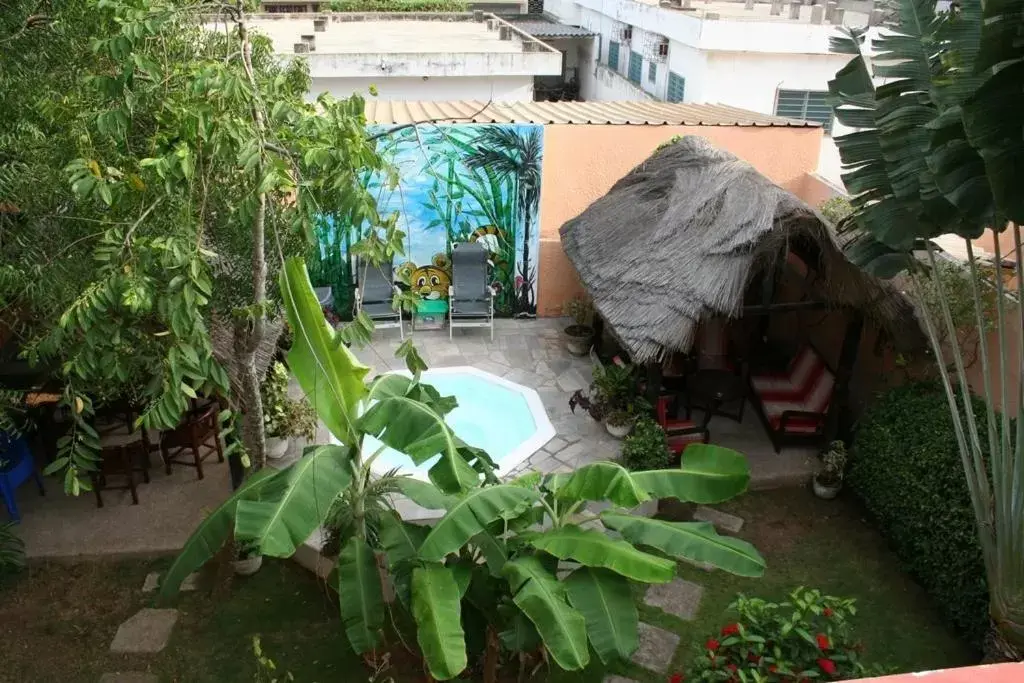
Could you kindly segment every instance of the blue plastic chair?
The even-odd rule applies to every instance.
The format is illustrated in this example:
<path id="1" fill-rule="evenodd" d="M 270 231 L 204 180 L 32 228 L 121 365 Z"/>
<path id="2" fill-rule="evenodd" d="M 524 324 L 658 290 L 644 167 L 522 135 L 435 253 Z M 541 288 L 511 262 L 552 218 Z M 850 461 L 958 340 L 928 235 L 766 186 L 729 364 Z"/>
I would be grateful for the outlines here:
<path id="1" fill-rule="evenodd" d="M 24 437 L 11 438 L 7 433 L 0 433 L 0 495 L 11 519 L 16 522 L 21 521 L 15 498 L 15 492 L 18 487 L 31 478 L 35 480 L 41 495 L 45 495 L 45 491 L 42 478 L 36 469 L 30 450 Z"/>

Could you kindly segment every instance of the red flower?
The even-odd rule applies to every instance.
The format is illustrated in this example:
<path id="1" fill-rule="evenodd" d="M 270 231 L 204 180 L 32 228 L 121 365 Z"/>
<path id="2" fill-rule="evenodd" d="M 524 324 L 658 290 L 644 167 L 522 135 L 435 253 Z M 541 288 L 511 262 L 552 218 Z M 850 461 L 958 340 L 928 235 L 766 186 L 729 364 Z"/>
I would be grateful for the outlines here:
<path id="1" fill-rule="evenodd" d="M 684 679 L 684 675 L 679 673 L 675 673 L 669 678 L 668 683 L 683 683 Z"/>
<path id="2" fill-rule="evenodd" d="M 827 674 L 834 675 L 837 671 L 835 663 L 829 659 L 821 658 L 817 660 L 817 663 L 822 670 Z"/>
<path id="3" fill-rule="evenodd" d="M 827 618 L 828 618 L 832 617 L 834 613 L 832 609 L 827 607 L 823 609 L 823 615 Z"/>
<path id="4" fill-rule="evenodd" d="M 721 630 L 721 635 L 726 636 L 735 635 L 739 633 L 739 627 L 738 623 L 734 623 L 724 626 Z"/>
<path id="5" fill-rule="evenodd" d="M 706 649 L 707 649 L 713 652 L 718 650 L 720 646 L 719 641 L 713 638 L 711 638 L 706 641 L 705 645 Z"/>
<path id="6" fill-rule="evenodd" d="M 819 633 L 816 637 L 817 644 L 820 650 L 827 650 L 830 646 L 829 638 L 824 634 Z"/>
<path id="7" fill-rule="evenodd" d="M 771 664 L 768 669 L 769 673 L 774 673 L 778 671 L 778 666 L 774 664 Z"/>
<path id="8" fill-rule="evenodd" d="M 728 670 L 734 672 L 738 669 L 737 665 L 733 663 L 731 663 L 726 666 L 727 671 Z"/>
<path id="9" fill-rule="evenodd" d="M 759 663 L 762 657 L 751 651 L 748 655 L 748 661 L 755 663 Z"/>

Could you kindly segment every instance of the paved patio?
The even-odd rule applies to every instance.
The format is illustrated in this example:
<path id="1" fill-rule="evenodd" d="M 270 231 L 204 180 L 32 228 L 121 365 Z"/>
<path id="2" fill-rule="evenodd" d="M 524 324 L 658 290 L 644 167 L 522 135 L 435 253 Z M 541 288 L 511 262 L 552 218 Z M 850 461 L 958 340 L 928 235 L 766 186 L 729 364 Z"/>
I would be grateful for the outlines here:
<path id="1" fill-rule="evenodd" d="M 153 454 L 152 482 L 139 487 L 140 505 L 131 505 L 127 491 L 104 492 L 105 508 L 97 508 L 92 494 L 84 493 L 77 498 L 64 495 L 59 480 L 47 479 L 47 495 L 41 498 L 30 485 L 17 491 L 23 520 L 18 529 L 30 557 L 48 557 L 169 552 L 179 549 L 199 522 L 228 495 L 230 488 L 228 466 L 208 459 L 204 466 L 206 478 L 199 482 L 193 469 L 177 466 L 171 476 L 165 475 Z M 592 360 L 572 356 L 565 350 L 560 334 L 566 322 L 557 319 L 497 320 L 493 343 L 484 329 L 456 329 L 453 341 L 446 332 L 414 332 L 415 344 L 431 367 L 472 366 L 537 390 L 557 434 L 540 450 L 505 477 L 531 469 L 547 472 L 567 471 L 593 461 L 617 458 L 621 444 L 585 414 L 571 414 L 567 401 L 574 390 L 588 387 L 592 377 Z M 716 416 L 710 427 L 713 442 L 745 452 L 752 466 L 752 488 L 770 488 L 805 483 L 814 469 L 813 450 L 789 449 L 775 455 L 752 408 L 742 424 Z M 357 352 L 358 357 L 379 372 L 404 368 L 404 363 L 393 355 L 400 342 L 397 329 L 378 330 L 374 344 Z M 299 456 L 303 444 L 292 444 L 290 458 Z M 316 441 L 326 443 L 328 434 L 321 428 Z"/>

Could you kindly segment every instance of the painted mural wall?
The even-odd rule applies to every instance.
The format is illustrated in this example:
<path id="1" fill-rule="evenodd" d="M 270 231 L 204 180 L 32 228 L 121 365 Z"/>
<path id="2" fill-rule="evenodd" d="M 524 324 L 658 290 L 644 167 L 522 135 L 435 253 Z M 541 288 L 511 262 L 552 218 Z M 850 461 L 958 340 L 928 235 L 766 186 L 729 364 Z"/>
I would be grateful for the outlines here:
<path id="1" fill-rule="evenodd" d="M 399 228 L 406 233 L 406 253 L 394 262 L 396 279 L 400 287 L 409 287 L 426 299 L 447 299 L 451 278 L 451 245 L 472 240 L 486 246 L 494 266 L 491 273 L 496 315 L 524 317 L 536 315 L 539 244 L 539 216 L 544 127 L 539 125 L 503 124 L 467 124 L 445 125 L 425 124 L 402 129 L 381 139 L 379 151 L 397 170 L 399 183 L 392 187 L 385 178 L 374 173 L 363 180 L 377 198 L 378 212 L 383 216 L 396 212 Z M 344 281 L 349 268 L 345 254 L 355 236 L 342 234 L 327 224 L 319 230 L 321 265 L 339 273 L 327 279 Z M 335 305 L 340 312 L 350 299 L 336 290 Z M 370 135 L 381 131 L 371 126 Z M 333 269 L 327 262 L 337 260 Z"/>

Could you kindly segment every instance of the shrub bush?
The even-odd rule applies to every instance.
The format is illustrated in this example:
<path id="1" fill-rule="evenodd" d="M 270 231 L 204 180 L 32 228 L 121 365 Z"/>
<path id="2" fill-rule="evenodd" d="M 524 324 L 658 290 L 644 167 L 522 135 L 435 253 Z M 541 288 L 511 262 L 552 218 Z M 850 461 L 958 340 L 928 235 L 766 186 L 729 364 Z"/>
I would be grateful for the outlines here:
<path id="1" fill-rule="evenodd" d="M 622 462 L 624 467 L 632 471 L 640 471 L 667 468 L 671 466 L 673 456 L 667 445 L 666 436 L 662 428 L 652 419 L 645 417 L 637 421 L 632 432 L 624 440 L 622 452 Z"/>
<path id="2" fill-rule="evenodd" d="M 966 642 L 980 649 L 988 623 L 988 596 L 981 550 L 948 404 L 941 387 L 933 383 L 914 383 L 895 388 L 880 396 L 863 417 L 857 432 L 848 477 L 849 486 L 862 500 L 907 571 L 929 593 L 949 623 Z M 984 402 L 975 399 L 974 412 L 984 430 Z"/>
<path id="3" fill-rule="evenodd" d="M 846 680 L 865 676 L 869 672 L 860 661 L 861 645 L 854 641 L 850 619 L 856 612 L 853 600 L 821 595 L 821 591 L 798 588 L 791 593 L 787 602 L 774 603 L 741 595 L 728 608 L 737 614 L 736 621 L 725 625 L 702 644 L 693 668 L 683 680 L 732 683 L 751 681 L 767 683 L 808 682 L 814 680 Z"/>

